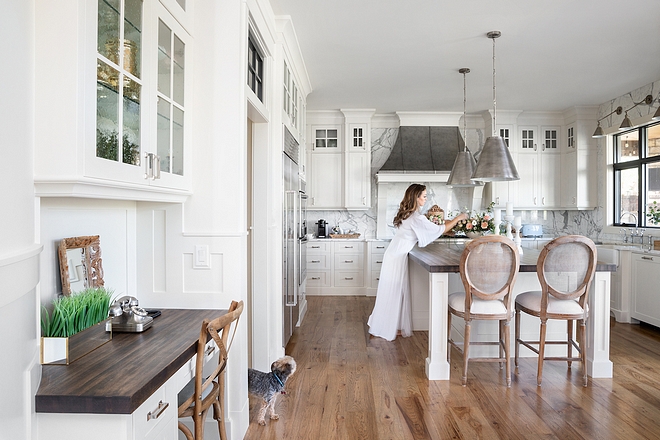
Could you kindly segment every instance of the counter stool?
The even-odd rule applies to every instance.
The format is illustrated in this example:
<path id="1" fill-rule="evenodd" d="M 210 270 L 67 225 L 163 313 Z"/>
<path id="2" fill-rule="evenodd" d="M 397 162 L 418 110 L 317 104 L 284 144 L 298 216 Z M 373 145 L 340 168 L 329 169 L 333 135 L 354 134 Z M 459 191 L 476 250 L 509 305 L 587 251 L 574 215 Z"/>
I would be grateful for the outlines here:
<path id="1" fill-rule="evenodd" d="M 448 361 L 450 357 L 451 346 L 455 347 L 463 356 L 463 368 L 462 385 L 465 386 L 467 382 L 468 361 L 496 362 L 506 364 L 506 383 L 508 388 L 511 384 L 510 363 L 510 322 L 513 315 L 512 304 L 512 291 L 519 269 L 519 250 L 512 240 L 500 235 L 488 235 L 475 239 L 466 245 L 461 257 L 459 268 L 465 291 L 448 295 Z M 472 320 L 499 320 L 499 333 L 497 342 L 470 342 L 470 333 Z M 470 345 L 499 345 L 499 356 L 492 358 L 470 358 L 469 353 Z M 463 318 L 465 323 L 464 343 L 456 342 L 451 338 L 451 323 L 452 315 Z"/>
<path id="2" fill-rule="evenodd" d="M 537 261 L 537 273 L 541 286 L 541 291 L 532 291 L 519 294 L 515 302 L 515 323 L 516 327 L 515 356 L 515 366 L 518 371 L 520 343 L 538 355 L 537 386 L 541 385 L 544 360 L 552 360 L 567 361 L 569 369 L 573 360 L 581 362 L 584 386 L 588 384 L 586 368 L 586 322 L 588 318 L 588 292 L 595 272 L 597 251 L 593 241 L 586 237 L 575 235 L 569 235 L 556 238 L 545 245 Z M 523 341 L 520 336 L 520 311 L 541 319 L 539 341 Z M 563 341 L 546 341 L 546 329 L 548 319 L 567 321 L 567 339 Z M 567 346 L 567 355 L 563 357 L 545 357 L 545 344 L 561 344 Z M 577 321 L 577 344 L 573 336 L 573 321 Z M 578 356 L 573 356 L 573 348 L 577 348 Z"/>
<path id="3" fill-rule="evenodd" d="M 228 356 L 228 352 L 231 347 L 238 323 L 239 318 L 243 310 L 243 301 L 238 302 L 232 301 L 228 313 L 211 321 L 205 319 L 202 323 L 200 334 L 197 345 L 195 376 L 179 394 L 178 418 L 192 417 L 194 424 L 194 433 L 179 420 L 178 427 L 184 434 L 188 440 L 203 440 L 204 424 L 209 409 L 213 407 L 213 417 L 217 421 L 220 439 L 227 440 L 224 418 L 224 404 L 225 372 Z M 203 372 L 206 344 L 212 338 L 219 349 L 218 364 L 209 376 L 205 377 Z M 235 321 L 231 340 L 228 345 L 230 329 Z"/>

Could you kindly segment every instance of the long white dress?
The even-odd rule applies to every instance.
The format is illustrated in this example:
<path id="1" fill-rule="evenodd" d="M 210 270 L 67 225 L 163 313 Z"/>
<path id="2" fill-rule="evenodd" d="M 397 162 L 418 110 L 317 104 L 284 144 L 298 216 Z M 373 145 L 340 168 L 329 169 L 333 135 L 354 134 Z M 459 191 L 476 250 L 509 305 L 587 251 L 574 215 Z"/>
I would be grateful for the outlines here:
<path id="1" fill-rule="evenodd" d="M 418 211 L 402 222 L 384 255 L 381 268 L 375 305 L 368 322 L 370 334 L 392 341 L 396 338 L 397 331 L 401 330 L 402 336 L 407 337 L 412 336 L 412 323 L 411 302 L 408 269 L 408 254 L 417 243 L 422 248 L 441 236 L 446 226 L 434 224 Z"/>

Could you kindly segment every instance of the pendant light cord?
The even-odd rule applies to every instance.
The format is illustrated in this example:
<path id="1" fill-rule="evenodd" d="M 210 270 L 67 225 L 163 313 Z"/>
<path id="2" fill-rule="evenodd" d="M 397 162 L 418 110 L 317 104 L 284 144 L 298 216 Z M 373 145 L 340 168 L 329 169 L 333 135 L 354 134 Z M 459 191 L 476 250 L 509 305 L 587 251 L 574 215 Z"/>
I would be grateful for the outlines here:
<path id="1" fill-rule="evenodd" d="M 469 71 L 469 69 L 463 69 L 464 85 L 464 98 L 463 102 L 464 106 L 464 116 L 463 114 L 464 119 L 463 123 L 464 129 L 464 152 L 467 151 L 467 141 L 466 120 L 466 75 Z"/>
<path id="2" fill-rule="evenodd" d="M 493 61 L 493 117 L 492 119 L 493 123 L 492 132 L 493 136 L 497 136 L 496 119 L 496 69 L 495 65 L 496 60 L 495 49 L 495 39 L 501 36 L 501 31 L 492 31 L 487 33 L 488 38 L 491 38 L 493 42 L 493 57 L 492 55 Z"/>

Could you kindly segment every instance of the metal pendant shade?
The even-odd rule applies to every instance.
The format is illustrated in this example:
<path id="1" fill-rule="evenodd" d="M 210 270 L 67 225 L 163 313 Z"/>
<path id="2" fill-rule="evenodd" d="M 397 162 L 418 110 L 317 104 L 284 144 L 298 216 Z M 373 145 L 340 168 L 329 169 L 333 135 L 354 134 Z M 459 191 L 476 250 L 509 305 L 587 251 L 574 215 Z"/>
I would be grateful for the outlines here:
<path id="1" fill-rule="evenodd" d="M 456 158 L 447 182 L 447 186 L 456 187 L 474 187 L 479 185 L 482 183 L 472 180 L 471 179 L 476 165 L 476 161 L 470 151 L 467 148 L 463 151 L 458 152 Z"/>
<path id="2" fill-rule="evenodd" d="M 482 182 L 472 180 L 472 175 L 476 166 L 476 162 L 470 151 L 467 147 L 466 124 L 466 74 L 470 72 L 470 68 L 459 68 L 459 73 L 463 74 L 464 88 L 464 101 L 463 124 L 464 128 L 463 132 L 464 142 L 464 150 L 458 152 L 446 185 L 450 187 L 473 187 L 482 185 Z"/>
<path id="3" fill-rule="evenodd" d="M 481 153 L 475 170 L 472 176 L 472 179 L 485 182 L 496 181 L 508 181 L 519 180 L 520 178 L 509 150 L 503 138 L 499 136 L 492 136 L 487 138 Z"/>
<path id="4" fill-rule="evenodd" d="M 501 136 L 496 135 L 496 96 L 495 73 L 495 39 L 501 37 L 501 32 L 497 31 L 491 31 L 487 35 L 493 42 L 493 121 L 492 123 L 493 135 L 487 138 L 478 160 L 476 168 L 472 176 L 472 180 L 487 182 L 498 181 L 508 181 L 519 180 L 520 178 L 507 145 Z"/>

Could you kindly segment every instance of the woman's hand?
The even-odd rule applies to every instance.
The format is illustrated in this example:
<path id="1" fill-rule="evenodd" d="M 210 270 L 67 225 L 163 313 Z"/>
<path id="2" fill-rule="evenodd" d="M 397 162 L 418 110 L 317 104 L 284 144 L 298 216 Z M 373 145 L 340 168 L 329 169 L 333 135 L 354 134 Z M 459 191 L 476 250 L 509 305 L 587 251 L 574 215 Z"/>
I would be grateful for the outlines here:
<path id="1" fill-rule="evenodd" d="M 445 222 L 445 231 L 449 231 L 455 227 L 458 222 L 464 220 L 468 219 L 468 217 L 466 213 L 461 213 L 452 219 Z"/>

